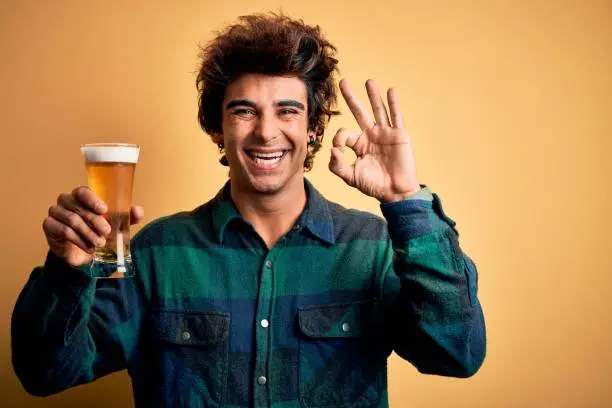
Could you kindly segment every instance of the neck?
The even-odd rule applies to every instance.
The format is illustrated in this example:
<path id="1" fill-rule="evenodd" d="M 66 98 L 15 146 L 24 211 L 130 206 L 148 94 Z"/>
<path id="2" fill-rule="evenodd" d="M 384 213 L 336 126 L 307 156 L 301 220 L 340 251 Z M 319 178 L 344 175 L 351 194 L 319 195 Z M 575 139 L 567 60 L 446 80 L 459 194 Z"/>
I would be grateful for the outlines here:
<path id="1" fill-rule="evenodd" d="M 272 248 L 279 239 L 291 229 L 305 208 L 307 200 L 303 177 L 299 177 L 293 182 L 288 184 L 283 190 L 272 194 L 260 193 L 252 191 L 246 191 L 231 182 L 231 196 L 242 217 L 250 223 L 265 242 L 268 248 Z"/>

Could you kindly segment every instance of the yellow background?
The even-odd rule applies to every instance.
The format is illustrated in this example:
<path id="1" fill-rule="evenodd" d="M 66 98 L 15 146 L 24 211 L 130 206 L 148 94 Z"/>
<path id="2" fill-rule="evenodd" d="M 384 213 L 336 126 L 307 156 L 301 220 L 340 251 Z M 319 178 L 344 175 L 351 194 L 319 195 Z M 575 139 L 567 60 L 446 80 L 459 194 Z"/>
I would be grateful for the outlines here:
<path id="1" fill-rule="evenodd" d="M 86 182 L 79 144 L 100 141 L 130 141 L 142 145 L 141 160 L 136 173 L 135 201 L 146 208 L 146 222 L 163 215 L 192 208 L 211 197 L 226 179 L 226 170 L 218 164 L 216 148 L 197 126 L 195 80 L 197 45 L 240 14 L 282 8 L 286 13 L 320 25 L 339 49 L 340 69 L 364 95 L 363 82 L 371 76 L 382 86 L 397 86 L 407 124 L 413 139 L 420 180 L 440 194 L 447 211 L 458 223 L 463 248 L 476 260 L 480 273 L 480 294 L 488 327 L 488 356 L 480 372 L 472 379 L 460 380 L 420 375 L 413 367 L 393 356 L 390 363 L 390 390 L 392 407 L 612 407 L 611 237 L 612 69 L 612 3 L 608 1 L 380 1 L 318 0 L 297 2 L 249 1 L 116 1 L 2 1 L 0 7 L 0 129 L 2 153 L 0 180 L 2 271 L 0 278 L 0 383 L 2 406 L 61 407 L 130 407 L 131 393 L 128 375 L 120 373 L 46 399 L 31 398 L 21 389 L 10 364 L 10 316 L 17 295 L 33 267 L 44 260 L 46 246 L 40 224 L 57 195 Z M 348 206 L 379 212 L 376 202 L 351 190 L 327 170 L 331 137 L 339 126 L 357 127 L 342 101 L 343 116 L 333 120 L 310 178 L 327 197 Z"/>

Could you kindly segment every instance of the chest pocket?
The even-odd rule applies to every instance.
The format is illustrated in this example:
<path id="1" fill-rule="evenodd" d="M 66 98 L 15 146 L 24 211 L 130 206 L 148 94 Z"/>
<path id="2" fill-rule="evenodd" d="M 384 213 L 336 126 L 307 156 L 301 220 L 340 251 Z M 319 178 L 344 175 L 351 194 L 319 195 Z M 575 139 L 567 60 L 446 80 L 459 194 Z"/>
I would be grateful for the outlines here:
<path id="1" fill-rule="evenodd" d="M 228 341 L 230 318 L 229 313 L 213 311 L 182 311 L 156 310 L 151 313 L 146 332 L 147 337 L 145 350 L 149 354 L 145 358 L 152 363 L 148 365 L 146 376 L 155 378 L 155 389 L 147 391 L 163 401 L 172 401 L 172 407 L 210 406 L 215 407 L 224 406 L 226 400 L 228 371 Z"/>
<path id="2" fill-rule="evenodd" d="M 299 359 L 299 396 L 301 405 L 308 408 L 335 407 L 375 407 L 379 404 L 386 380 L 386 356 L 378 340 L 374 324 L 374 302 L 353 302 L 340 304 L 309 306 L 298 311 L 298 324 L 300 332 Z"/>

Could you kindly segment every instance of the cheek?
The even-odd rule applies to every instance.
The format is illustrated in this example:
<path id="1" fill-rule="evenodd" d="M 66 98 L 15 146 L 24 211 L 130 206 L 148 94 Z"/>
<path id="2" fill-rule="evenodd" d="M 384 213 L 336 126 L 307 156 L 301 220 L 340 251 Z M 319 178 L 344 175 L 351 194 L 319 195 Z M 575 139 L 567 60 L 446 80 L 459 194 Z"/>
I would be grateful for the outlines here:
<path id="1" fill-rule="evenodd" d="M 297 122 L 290 123 L 285 129 L 285 134 L 291 135 L 290 139 L 296 149 L 305 150 L 307 146 L 309 137 L 307 132 L 305 129 L 306 125 L 300 121 L 301 122 Z"/>
<path id="2" fill-rule="evenodd" d="M 224 138 L 226 146 L 236 146 L 240 144 L 247 138 L 250 133 L 250 129 L 248 125 L 243 122 L 239 123 L 228 123 L 227 126 L 224 126 Z"/>

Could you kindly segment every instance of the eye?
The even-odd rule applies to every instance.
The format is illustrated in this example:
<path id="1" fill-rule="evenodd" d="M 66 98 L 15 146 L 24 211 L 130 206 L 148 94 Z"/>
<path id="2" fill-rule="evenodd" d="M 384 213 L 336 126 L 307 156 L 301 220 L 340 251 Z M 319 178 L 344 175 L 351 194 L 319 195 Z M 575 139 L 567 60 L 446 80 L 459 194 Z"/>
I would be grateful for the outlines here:
<path id="1" fill-rule="evenodd" d="M 297 110 L 289 108 L 284 108 L 279 111 L 280 115 L 285 116 L 293 115 L 298 113 Z"/>
<path id="2" fill-rule="evenodd" d="M 255 111 L 252 109 L 244 108 L 235 109 L 235 110 L 231 112 L 233 113 L 231 114 L 242 117 L 249 117 L 255 115 Z"/>

